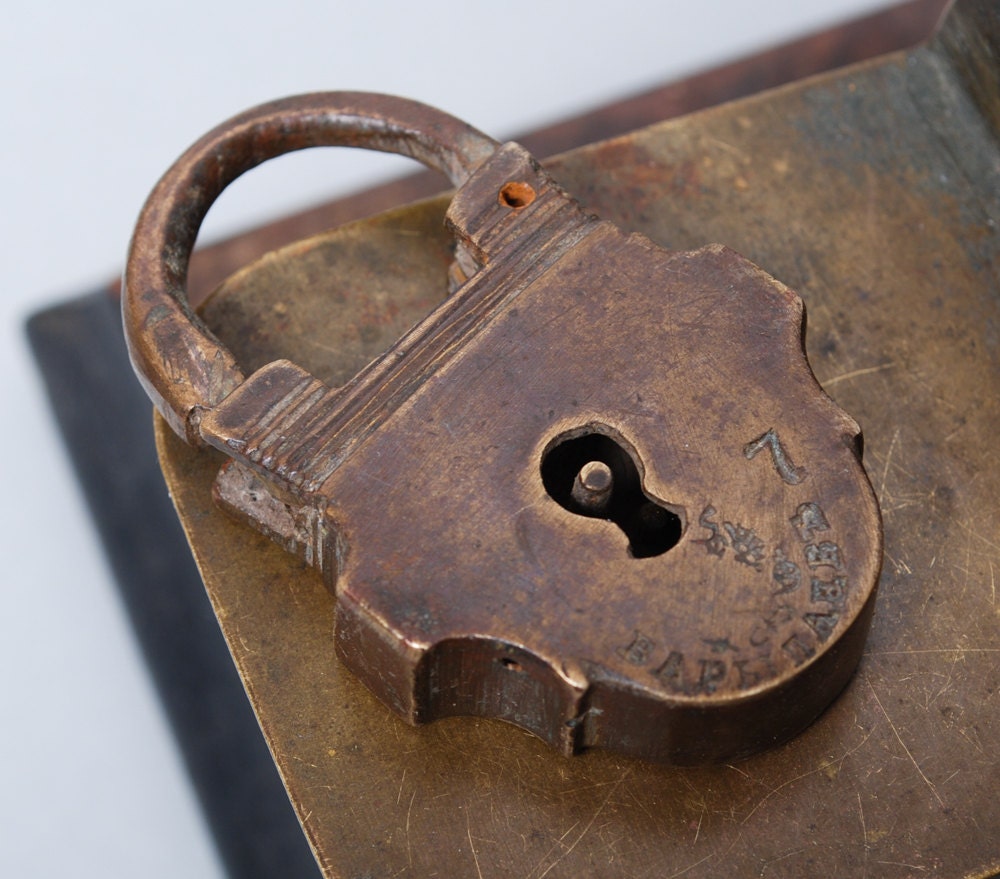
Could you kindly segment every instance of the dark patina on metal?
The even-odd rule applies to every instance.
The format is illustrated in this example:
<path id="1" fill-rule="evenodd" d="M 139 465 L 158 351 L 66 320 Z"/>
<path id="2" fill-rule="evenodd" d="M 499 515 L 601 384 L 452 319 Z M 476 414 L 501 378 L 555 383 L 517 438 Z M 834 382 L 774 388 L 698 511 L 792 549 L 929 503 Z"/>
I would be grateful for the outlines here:
<path id="1" fill-rule="evenodd" d="M 336 600 L 336 650 L 343 661 L 395 712 L 414 724 L 452 715 L 496 717 L 526 728 L 568 755 L 592 746 L 677 764 L 727 760 L 785 741 L 812 721 L 843 688 L 858 663 L 871 616 L 882 553 L 879 510 L 861 463 L 860 429 L 822 390 L 805 360 L 803 302 L 751 262 L 723 246 L 673 252 L 588 213 L 517 144 L 501 145 L 435 109 L 385 96 L 335 93 L 290 99 L 250 111 L 204 137 L 164 176 L 141 215 L 130 254 L 123 303 L 130 352 L 144 385 L 171 427 L 191 444 L 214 447 L 230 458 L 215 483 L 221 505 L 321 571 Z M 446 172 L 458 186 L 446 218 L 457 245 L 450 273 L 453 293 L 350 379 L 331 381 L 282 358 L 245 374 L 232 353 L 189 311 L 184 296 L 185 271 L 200 220 L 228 181 L 284 151 L 323 144 L 364 146 L 410 154 Z"/>

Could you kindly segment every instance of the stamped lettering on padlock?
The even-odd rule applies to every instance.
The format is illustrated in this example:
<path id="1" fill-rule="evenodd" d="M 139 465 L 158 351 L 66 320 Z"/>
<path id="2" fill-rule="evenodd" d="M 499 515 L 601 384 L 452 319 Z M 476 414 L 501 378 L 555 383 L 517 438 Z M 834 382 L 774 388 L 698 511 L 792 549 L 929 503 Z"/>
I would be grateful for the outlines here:
<path id="1" fill-rule="evenodd" d="M 156 403 L 178 434 L 229 454 L 215 489 L 221 505 L 321 569 L 336 598 L 335 647 L 342 660 L 388 705 L 411 723 L 460 714 L 499 717 L 532 731 L 567 754 L 593 746 L 678 763 L 731 759 L 787 739 L 813 720 L 847 683 L 862 652 L 882 557 L 878 507 L 861 463 L 860 428 L 822 392 L 805 361 L 802 300 L 753 264 L 721 245 L 673 253 L 588 214 L 516 144 L 499 145 L 450 117 L 412 102 L 372 95 L 330 94 L 292 99 L 246 113 L 193 146 L 155 190 L 136 230 L 126 283 L 125 318 L 134 364 Z M 453 295 L 344 387 L 330 388 L 287 360 L 272 363 L 245 378 L 224 348 L 192 319 L 183 302 L 183 273 L 200 217 L 229 180 L 270 155 L 328 142 L 405 152 L 445 171 L 458 187 L 447 216 L 457 241 Z"/>

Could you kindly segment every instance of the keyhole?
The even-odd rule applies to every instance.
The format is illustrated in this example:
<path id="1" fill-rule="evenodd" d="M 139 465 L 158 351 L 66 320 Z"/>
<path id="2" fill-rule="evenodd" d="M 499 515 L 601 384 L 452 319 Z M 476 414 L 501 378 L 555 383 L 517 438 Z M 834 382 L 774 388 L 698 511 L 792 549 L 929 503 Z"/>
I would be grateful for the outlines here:
<path id="1" fill-rule="evenodd" d="M 591 427 L 568 434 L 553 443 L 543 456 L 541 471 L 544 486 L 551 497 L 564 508 L 577 515 L 608 520 L 616 524 L 628 539 L 628 550 L 634 558 L 647 558 L 660 555 L 677 545 L 684 527 L 680 516 L 665 504 L 647 495 L 642 487 L 640 473 L 632 454 L 616 439 Z"/>

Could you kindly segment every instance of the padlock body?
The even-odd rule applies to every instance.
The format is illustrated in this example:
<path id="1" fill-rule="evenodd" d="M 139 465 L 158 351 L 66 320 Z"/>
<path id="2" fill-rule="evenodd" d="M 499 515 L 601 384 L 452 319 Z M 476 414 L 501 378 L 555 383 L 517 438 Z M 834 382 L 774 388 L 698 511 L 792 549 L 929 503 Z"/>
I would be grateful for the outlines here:
<path id="1" fill-rule="evenodd" d="M 322 569 L 337 599 L 336 648 L 343 660 L 395 711 L 414 723 L 454 714 L 494 716 L 519 724 L 568 753 L 593 745 L 679 764 L 736 758 L 786 739 L 809 723 L 842 689 L 860 658 L 881 562 L 881 529 L 877 503 L 862 466 L 859 426 L 823 393 L 805 360 L 803 303 L 796 295 L 743 257 L 719 245 L 677 254 L 587 215 L 516 145 L 506 145 L 474 173 L 452 202 L 448 218 L 459 239 L 457 266 L 465 285 L 341 389 L 329 388 L 293 364 L 278 361 L 259 370 L 200 421 L 201 436 L 244 462 L 236 471 L 271 488 L 223 479 L 219 493 L 225 505 Z"/>
<path id="2" fill-rule="evenodd" d="M 414 722 L 459 712 L 503 717 L 537 733 L 567 752 L 593 745 L 684 763 L 740 756 L 789 737 L 811 721 L 843 687 L 860 656 L 881 559 L 878 507 L 861 465 L 858 426 L 819 390 L 803 354 L 800 299 L 736 253 L 717 246 L 679 255 L 598 222 L 527 286 L 496 301 L 488 317 L 358 443 L 325 481 L 332 586 L 338 595 L 337 652 L 393 708 Z M 679 519 L 679 540 L 661 552 L 640 558 L 617 523 L 568 511 L 546 490 L 543 467 L 561 445 L 594 433 L 608 439 L 637 465 L 643 495 Z"/>

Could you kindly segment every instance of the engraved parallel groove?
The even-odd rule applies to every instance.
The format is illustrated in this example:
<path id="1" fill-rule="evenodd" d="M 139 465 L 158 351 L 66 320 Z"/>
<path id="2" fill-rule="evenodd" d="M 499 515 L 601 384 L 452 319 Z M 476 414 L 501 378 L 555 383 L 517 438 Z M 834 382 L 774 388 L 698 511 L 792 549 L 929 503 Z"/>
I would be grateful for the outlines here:
<path id="1" fill-rule="evenodd" d="M 568 210 L 580 212 L 579 205 L 569 200 L 557 187 L 547 186 L 540 191 L 532 204 L 520 210 L 516 215 L 508 211 L 494 210 L 487 213 L 497 217 L 496 221 L 477 229 L 471 237 L 481 249 L 488 252 L 492 249 L 501 250 L 511 243 L 512 237 L 527 246 L 538 247 L 537 235 L 561 213 Z"/>
<path id="2" fill-rule="evenodd" d="M 351 439 L 337 433 L 335 427 L 337 408 L 335 402 L 331 399 L 331 403 L 317 413 L 319 417 L 313 419 L 310 429 L 297 435 L 295 446 L 288 451 L 287 462 L 289 469 L 294 475 L 294 483 L 300 488 L 309 492 L 316 491 L 329 475 L 341 457 L 338 453 Z"/>
<path id="3" fill-rule="evenodd" d="M 248 424 L 245 433 L 249 440 L 251 430 L 256 427 L 259 431 L 268 429 L 272 423 L 284 417 L 289 408 L 294 407 L 302 397 L 312 392 L 318 382 L 313 376 L 303 372 L 302 377 L 278 399 L 272 402 L 257 416 Z"/>
<path id="4" fill-rule="evenodd" d="M 310 450 L 317 445 L 316 431 L 321 430 L 328 419 L 337 393 L 310 375 L 289 364 L 272 364 L 250 379 L 244 388 L 256 404 L 248 407 L 245 399 L 234 398 L 209 415 L 204 425 L 206 439 L 251 463 L 259 470 L 292 486 L 300 487 L 314 479 L 314 465 L 321 465 L 321 461 L 311 456 Z M 301 374 L 297 379 L 288 382 L 288 374 L 291 369 Z"/>
<path id="5" fill-rule="evenodd" d="M 471 217 L 465 218 L 465 234 L 479 246 L 490 240 L 495 240 L 514 230 L 518 236 L 530 236 L 534 230 L 541 227 L 553 212 L 553 207 L 557 210 L 571 202 L 563 191 L 549 182 L 539 182 L 533 203 L 516 210 L 502 207 L 498 204 L 492 205 Z"/>
<path id="6" fill-rule="evenodd" d="M 577 209 L 554 212 L 554 217 L 565 226 L 542 247 L 534 250 L 531 260 L 523 262 L 519 272 L 510 271 L 510 260 L 505 258 L 503 269 L 492 271 L 488 265 L 470 284 L 469 294 L 475 294 L 462 312 L 445 324 L 440 324 L 424 337 L 410 357 L 394 360 L 393 369 L 381 375 L 379 384 L 373 388 L 366 383 L 351 387 L 350 399 L 339 401 L 328 422 L 325 442 L 314 448 L 313 452 L 328 461 L 323 475 L 316 469 L 315 474 L 321 481 L 312 484 L 312 491 L 345 459 L 351 447 L 379 427 L 424 381 L 459 349 L 467 339 L 495 316 L 500 304 L 515 297 L 570 249 L 596 228 L 597 224 Z M 573 214 L 571 218 L 561 217 L 565 213 Z"/>
<path id="7" fill-rule="evenodd" d="M 291 484 L 300 488 L 314 480 L 316 467 L 322 462 L 313 449 L 317 440 L 322 438 L 322 432 L 330 410 L 334 407 L 337 394 L 335 390 L 324 388 L 322 392 L 310 401 L 309 405 L 296 411 L 296 418 L 281 426 L 280 432 L 275 430 L 271 453 L 276 462 L 273 470 Z"/>
<path id="8" fill-rule="evenodd" d="M 478 228 L 476 234 L 494 257 L 457 293 L 407 333 L 389 352 L 369 364 L 345 386 L 333 390 L 289 363 L 259 375 L 262 404 L 251 417 L 239 403 L 215 424 L 231 452 L 241 445 L 241 456 L 301 494 L 315 493 L 356 446 L 380 426 L 434 373 L 500 312 L 502 304 L 514 299 L 599 224 L 557 187 L 536 179 L 536 200 L 518 211 L 494 203 L 467 219 Z"/>
<path id="9" fill-rule="evenodd" d="M 316 403 L 326 395 L 329 389 L 315 379 L 285 396 L 279 404 L 271 407 L 246 433 L 247 443 L 262 454 L 267 449 L 273 455 L 280 455 L 280 447 L 283 440 L 290 431 L 294 429 L 298 421 L 315 407 Z"/>
<path id="10" fill-rule="evenodd" d="M 289 466 L 297 448 L 302 444 L 302 438 L 307 437 L 312 433 L 314 424 L 322 419 L 325 413 L 329 410 L 336 395 L 335 391 L 321 384 L 316 392 L 303 399 L 300 405 L 289 411 L 281 423 L 276 424 L 266 439 L 273 456 L 282 461 L 280 473 L 285 476 L 288 471 L 297 469 Z"/>
<path id="11" fill-rule="evenodd" d="M 354 444 L 375 429 L 437 368 L 462 346 L 463 342 L 494 314 L 498 304 L 515 296 L 598 224 L 571 201 L 553 197 L 554 208 L 538 215 L 555 228 L 544 231 L 544 245 L 532 247 L 530 259 L 519 259 L 524 239 L 518 236 L 504 254 L 505 271 L 497 273 L 487 267 L 441 309 L 407 333 L 392 351 L 370 364 L 348 384 L 332 393 L 337 397 L 328 407 L 314 406 L 288 444 L 283 469 L 296 475 L 293 483 L 305 491 L 316 491 L 347 455 Z M 509 266 L 513 259 L 520 263 L 519 271 L 511 272 Z"/>
<path id="12" fill-rule="evenodd" d="M 251 379 L 235 394 L 210 413 L 203 421 L 203 430 L 224 441 L 228 448 L 235 448 L 234 444 L 238 444 L 243 455 L 249 458 L 274 424 L 285 418 L 288 410 L 296 406 L 301 399 L 311 393 L 318 383 L 314 377 L 300 370 L 298 379 L 289 387 L 275 388 L 269 380 L 274 378 L 270 373 L 265 379 Z M 255 405 L 250 408 L 252 414 L 248 415 L 244 398 L 251 389 L 255 392 Z"/>
<path id="13" fill-rule="evenodd" d="M 381 386 L 388 378 L 413 351 L 424 348 L 438 333 L 450 331 L 463 320 L 463 315 L 470 315 L 469 320 L 474 321 L 481 312 L 491 307 L 495 299 L 478 302 L 486 276 L 481 273 L 424 320 L 407 331 L 390 350 L 364 367 L 341 391 L 345 395 L 340 411 L 347 414 L 358 399 L 364 400 L 368 388 Z M 550 200 L 556 202 L 557 209 L 544 219 L 554 227 L 545 233 L 549 238 L 540 248 L 537 243 L 524 245 L 525 249 L 534 249 L 536 258 L 562 237 L 558 228 L 559 214 L 565 212 L 572 214 L 565 230 L 570 230 L 582 216 L 579 207 L 551 186 L 547 191 L 552 194 Z M 507 260 L 519 258 L 521 247 L 515 246 L 524 240 L 519 237 L 504 255 Z M 518 235 L 539 234 L 543 224 L 537 223 L 529 230 L 518 225 Z M 513 271 L 509 277 L 516 277 L 518 273 Z"/>

